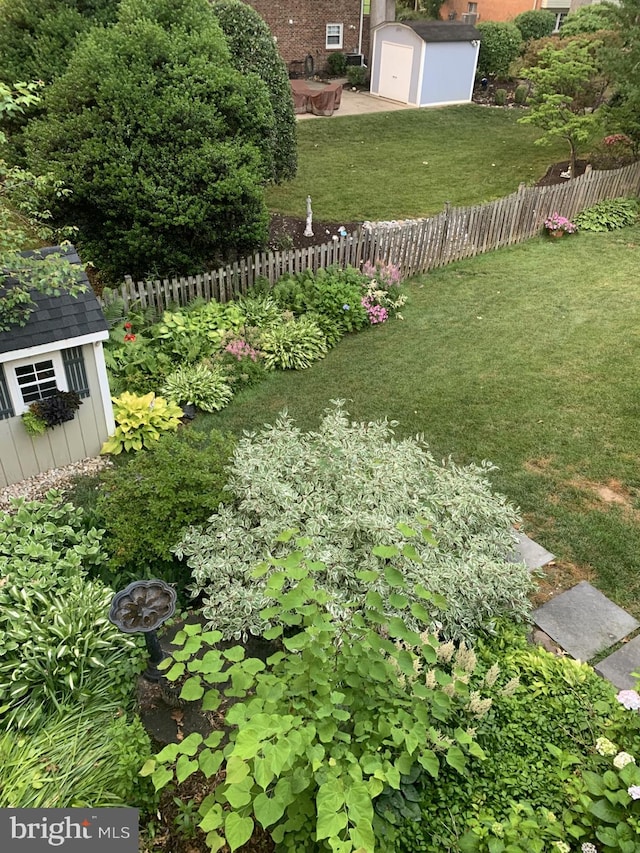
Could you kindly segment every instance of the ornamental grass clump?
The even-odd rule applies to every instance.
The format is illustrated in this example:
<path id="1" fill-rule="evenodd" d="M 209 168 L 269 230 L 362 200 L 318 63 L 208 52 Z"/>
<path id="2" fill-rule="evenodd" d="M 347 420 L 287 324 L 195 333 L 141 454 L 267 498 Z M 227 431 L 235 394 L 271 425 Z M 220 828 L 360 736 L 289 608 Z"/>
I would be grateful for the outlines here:
<path id="1" fill-rule="evenodd" d="M 448 607 L 436 617 L 443 634 L 462 639 L 491 626 L 501 614 L 523 619 L 529 610 L 528 593 L 533 585 L 525 566 L 506 561 L 515 544 L 512 528 L 520 516 L 505 498 L 492 492 L 487 477 L 493 468 L 489 462 L 461 467 L 450 461 L 438 465 L 422 438 L 396 440 L 390 422 L 351 423 L 341 402 L 336 402 L 315 432 L 303 433 L 284 412 L 273 425 L 239 440 L 229 470 L 229 500 L 204 527 L 189 529 L 174 551 L 192 569 L 192 593 L 204 595 L 204 616 L 227 636 L 259 635 L 267 626 L 260 613 L 265 605 L 265 578 L 253 578 L 251 568 L 271 554 L 280 557 L 292 551 L 290 543 L 276 542 L 280 531 L 295 528 L 311 538 L 310 556 L 327 564 L 317 582 L 335 597 L 335 608 L 363 599 L 369 587 L 357 574 L 362 570 L 379 570 L 386 548 L 401 547 L 398 567 L 413 589 L 418 584 L 447 597 Z M 387 612 L 394 611 L 387 587 L 381 581 L 380 590 Z M 423 536 L 426 524 L 431 532 Z"/>

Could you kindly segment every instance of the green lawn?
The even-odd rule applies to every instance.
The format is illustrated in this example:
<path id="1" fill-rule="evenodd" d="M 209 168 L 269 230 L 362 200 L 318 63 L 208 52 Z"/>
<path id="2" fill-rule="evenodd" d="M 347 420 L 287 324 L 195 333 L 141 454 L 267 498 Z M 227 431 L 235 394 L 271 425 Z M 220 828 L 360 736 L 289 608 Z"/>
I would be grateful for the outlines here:
<path id="1" fill-rule="evenodd" d="M 543 176 L 549 164 L 569 158 L 566 146 L 560 143 L 548 147 L 533 144 L 540 134 L 535 128 L 517 124 L 521 111 L 467 105 L 436 109 L 414 110 L 298 122 L 299 171 L 295 180 L 268 189 L 267 201 L 270 211 L 304 217 L 306 213 L 306 197 L 311 194 L 314 218 L 327 221 L 358 221 L 423 216 L 439 212 L 447 200 L 454 205 L 471 205 L 507 195 L 517 189 L 520 182 L 532 183 Z"/>
<path id="2" fill-rule="evenodd" d="M 345 398 L 354 419 L 390 418 L 399 421 L 398 433 L 424 433 L 437 457 L 451 454 L 458 461 L 490 459 L 500 467 L 492 482 L 524 510 L 527 532 L 561 558 L 553 580 L 565 586 L 593 573 L 593 581 L 608 595 L 640 617 L 640 468 L 638 460 L 638 417 L 640 413 L 640 301 L 637 270 L 640 259 L 640 226 L 608 234 L 583 234 L 555 242 L 540 239 L 446 267 L 406 283 L 411 302 L 403 309 L 404 318 L 347 338 L 324 359 L 305 372 L 273 374 L 266 383 L 238 397 L 227 410 L 199 422 L 240 431 L 259 427 L 286 407 L 303 428 L 313 427 L 332 398 Z"/>

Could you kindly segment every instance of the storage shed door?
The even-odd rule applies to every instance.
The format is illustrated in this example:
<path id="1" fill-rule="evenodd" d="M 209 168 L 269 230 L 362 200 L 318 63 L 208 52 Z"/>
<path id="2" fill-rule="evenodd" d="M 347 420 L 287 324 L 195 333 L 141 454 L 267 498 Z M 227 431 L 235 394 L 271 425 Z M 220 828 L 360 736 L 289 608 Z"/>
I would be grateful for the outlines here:
<path id="1" fill-rule="evenodd" d="M 413 56 L 413 47 L 384 41 L 381 46 L 381 54 L 379 88 L 379 96 L 408 104 L 409 97 Z"/>

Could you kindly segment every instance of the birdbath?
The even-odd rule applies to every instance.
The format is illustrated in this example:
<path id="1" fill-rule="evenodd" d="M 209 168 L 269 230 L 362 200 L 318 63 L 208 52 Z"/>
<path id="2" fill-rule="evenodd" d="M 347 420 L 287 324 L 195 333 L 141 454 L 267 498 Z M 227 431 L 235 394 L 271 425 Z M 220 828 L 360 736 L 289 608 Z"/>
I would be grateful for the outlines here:
<path id="1" fill-rule="evenodd" d="M 158 682 L 162 679 L 162 674 L 157 667 L 165 656 L 156 633 L 158 628 L 174 614 L 177 597 L 175 590 L 161 579 L 133 581 L 126 588 L 115 594 L 110 607 L 109 620 L 125 633 L 143 632 L 147 650 L 149 654 L 149 660 L 143 677 L 149 681 Z"/>

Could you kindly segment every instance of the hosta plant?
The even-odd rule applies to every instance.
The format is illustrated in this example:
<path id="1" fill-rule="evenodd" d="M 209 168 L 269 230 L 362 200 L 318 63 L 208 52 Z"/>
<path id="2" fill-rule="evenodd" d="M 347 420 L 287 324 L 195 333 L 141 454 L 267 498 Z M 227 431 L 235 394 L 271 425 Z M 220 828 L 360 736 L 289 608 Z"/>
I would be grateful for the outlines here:
<path id="1" fill-rule="evenodd" d="M 249 840 L 256 824 L 268 830 L 279 850 L 288 853 L 331 851 L 370 853 L 380 849 L 376 836 L 381 820 L 374 811 L 375 800 L 391 790 L 414 796 L 409 780 L 422 773 L 434 783 L 442 766 L 454 767 L 463 778 L 468 764 L 485 756 L 473 737 L 475 726 L 492 705 L 482 678 L 475 675 L 475 655 L 454 659 L 449 650 L 443 655 L 435 635 L 411 631 L 405 617 L 430 612 L 439 603 L 421 586 L 413 604 L 405 594 L 405 583 L 390 562 L 384 571 L 385 581 L 393 591 L 398 615 L 389 621 L 384 614 L 377 573 L 363 570 L 360 578 L 370 589 L 361 605 L 352 605 L 335 618 L 330 594 L 316 584 L 317 577 L 331 572 L 331 565 L 305 559 L 304 550 L 309 540 L 291 539 L 292 552 L 285 560 L 272 559 L 254 571 L 269 578 L 264 595 L 269 605 L 262 618 L 268 622 L 277 614 L 280 624 L 265 635 L 278 649 L 267 661 L 244 657 L 244 648 L 210 649 L 220 638 L 220 632 L 203 632 L 200 625 L 187 625 L 175 638 L 174 662 L 166 674 L 169 679 L 185 678 L 180 696 L 185 700 L 202 699 L 203 708 L 214 712 L 225 702 L 228 743 L 222 729 L 205 738 L 196 733 L 168 746 L 142 768 L 159 790 L 175 778 L 180 782 L 199 770 L 212 782 L 212 789 L 197 809 L 212 852 L 220 849 L 225 840 L 233 852 Z"/>
<path id="2" fill-rule="evenodd" d="M 231 400 L 233 392 L 221 368 L 215 365 L 208 366 L 203 363 L 192 365 L 183 365 L 168 376 L 161 390 L 162 394 L 170 400 L 180 405 L 191 403 L 202 411 L 209 412 L 217 411 L 225 407 Z"/>
<path id="3" fill-rule="evenodd" d="M 448 609 L 438 616 L 445 634 L 467 638 L 505 614 L 518 618 L 527 614 L 532 583 L 526 566 L 507 561 L 514 548 L 513 524 L 518 521 L 518 513 L 503 497 L 492 492 L 487 477 L 493 467 L 487 463 L 460 467 L 451 462 L 437 464 L 422 439 L 396 439 L 388 422 L 352 423 L 339 403 L 325 417 L 316 431 L 303 434 L 286 414 L 259 433 L 240 438 L 229 471 L 229 502 L 203 527 L 189 529 L 175 550 L 178 557 L 186 559 L 193 576 L 193 592 L 204 594 L 204 615 L 228 636 L 263 632 L 264 624 L 259 614 L 265 604 L 265 580 L 253 577 L 252 567 L 270 554 L 285 556 L 291 545 L 275 542 L 281 529 L 297 528 L 312 538 L 311 557 L 327 562 L 327 573 L 317 581 L 343 604 L 363 599 L 369 587 L 359 579 L 360 569 L 378 570 L 385 554 L 372 549 L 401 546 L 402 552 L 397 565 L 412 586 L 420 584 L 448 599 Z M 434 548 L 422 532 L 427 524 L 438 543 Z"/>
<path id="4" fill-rule="evenodd" d="M 244 322 L 244 316 L 240 307 L 234 301 L 226 304 L 211 301 L 204 303 L 195 303 L 189 307 L 173 311 L 165 311 L 160 322 L 151 328 L 150 334 L 156 343 L 161 344 L 164 350 L 170 353 L 174 359 L 181 361 L 194 362 L 215 352 L 226 331 L 232 330 L 237 331 Z"/>
<path id="5" fill-rule="evenodd" d="M 580 229 L 585 231 L 600 232 L 613 230 L 630 225 L 637 221 L 640 211 L 640 207 L 637 199 L 629 198 L 616 198 L 602 201 L 582 211 L 576 218 L 576 222 Z"/>
<path id="6" fill-rule="evenodd" d="M 102 446 L 101 453 L 119 454 L 124 451 L 137 450 L 151 446 L 164 432 L 177 430 L 181 422 L 182 410 L 177 404 L 158 397 L 152 392 L 143 396 L 138 396 L 125 391 L 120 397 L 113 398 L 116 427 L 115 432 Z"/>
<path id="7" fill-rule="evenodd" d="M 316 322 L 303 316 L 297 319 L 290 319 L 280 325 L 264 330 L 260 339 L 260 347 L 265 357 L 265 366 L 269 369 L 283 369 L 300 370 L 308 367 L 326 354 L 328 348 L 326 338 Z"/>

